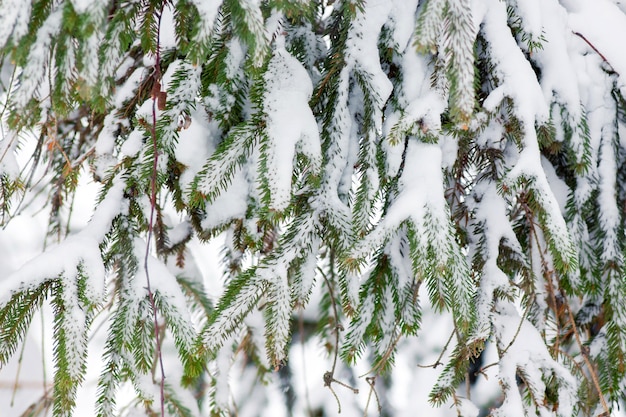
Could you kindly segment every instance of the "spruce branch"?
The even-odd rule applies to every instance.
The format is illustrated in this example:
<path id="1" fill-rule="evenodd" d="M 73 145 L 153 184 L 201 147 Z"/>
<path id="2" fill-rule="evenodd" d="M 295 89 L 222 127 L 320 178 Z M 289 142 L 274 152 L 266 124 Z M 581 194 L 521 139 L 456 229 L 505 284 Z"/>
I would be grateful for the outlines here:
<path id="1" fill-rule="evenodd" d="M 545 278 L 548 283 L 550 295 L 553 299 L 553 306 L 555 317 L 558 324 L 559 316 L 556 302 L 555 291 L 552 287 L 552 277 L 555 276 L 560 288 L 562 288 L 558 275 L 555 270 L 551 268 L 544 252 L 547 248 L 542 247 L 536 227 L 536 224 L 531 212 L 524 199 L 523 204 L 529 228 L 529 232 L 536 245 L 540 257 L 542 270 Z M 580 351 L 600 400 L 603 409 L 606 414 L 610 416 L 610 410 L 603 394 L 595 368 L 589 359 L 587 352 L 588 348 L 583 344 L 570 306 L 567 297 L 560 297 L 563 303 L 563 307 L 572 328 L 576 342 L 579 347 Z M 557 348 L 559 337 L 557 332 Z"/>

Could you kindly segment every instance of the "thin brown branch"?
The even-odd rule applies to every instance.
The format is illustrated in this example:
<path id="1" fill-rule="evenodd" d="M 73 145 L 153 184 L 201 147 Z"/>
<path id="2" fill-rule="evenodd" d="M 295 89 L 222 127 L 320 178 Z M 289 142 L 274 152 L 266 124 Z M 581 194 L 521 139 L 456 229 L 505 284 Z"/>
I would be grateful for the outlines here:
<path id="1" fill-rule="evenodd" d="M 584 361 L 587 366 L 591 379 L 592 377 L 593 384 L 599 396 L 603 409 L 608 417 L 610 414 L 610 410 L 602 392 L 597 374 L 595 369 L 589 358 L 587 352 L 587 348 L 583 344 L 576 326 L 573 314 L 569 305 L 566 300 L 565 306 L 574 334 L 576 340 L 581 352 Z"/>
<path id="2" fill-rule="evenodd" d="M 595 368 L 588 357 L 587 350 L 583 343 L 576 325 L 574 317 L 570 306 L 567 297 L 563 297 L 563 308 L 566 313 L 569 321 L 577 344 L 579 348 L 584 361 L 587 367 L 594 386 L 598 394 L 602 407 L 606 415 L 610 416 L 610 410 L 603 394 Z M 531 231 L 538 246 L 538 252 L 541 259 L 542 267 L 545 277 L 548 281 L 552 281 L 552 275 L 555 276 L 559 288 L 561 287 L 558 274 L 550 267 L 540 244 L 539 239 L 535 230 L 535 224 L 533 220 L 529 224 Z M 554 305 L 556 319 L 558 324 L 558 315 L 557 306 Z M 582 35 L 578 35 L 585 39 Z"/>
<path id="3" fill-rule="evenodd" d="M 382 412 L 382 409 L 379 397 L 375 387 L 375 383 L 376 377 L 366 377 L 366 382 L 369 384 L 370 388 L 368 395 L 367 401 L 365 407 L 364 413 L 364 417 L 367 417 L 369 406 L 371 399 L 372 393 L 374 394 L 376 401 L 379 414 L 383 413 Z"/>
<path id="4" fill-rule="evenodd" d="M 328 289 L 331 300 L 331 305 L 333 310 L 335 327 L 333 330 L 335 333 L 335 346 L 333 360 L 333 364 L 331 369 L 330 374 L 334 376 L 338 356 L 339 342 L 339 333 L 340 327 L 338 321 L 338 312 L 335 299 L 333 290 L 331 285 L 328 279 L 325 274 L 322 274 L 323 277 Z"/>
<path id="5" fill-rule="evenodd" d="M 148 233 L 144 263 L 144 267 L 146 278 L 147 290 L 151 307 L 153 313 L 154 331 L 156 346 L 156 353 L 158 360 L 161 375 L 160 384 L 160 404 L 161 416 L 165 417 L 165 374 L 163 362 L 160 330 L 158 320 L 158 311 L 154 294 L 151 288 L 149 269 L 150 245 L 154 232 L 154 227 L 157 199 L 157 175 L 159 154 L 158 150 L 157 135 L 157 105 L 158 95 L 152 95 L 152 122 L 150 129 L 153 151 L 153 160 L 152 173 L 150 179 L 150 216 L 148 226 Z M 156 84 L 160 85 L 161 74 L 160 67 L 161 62 L 160 45 L 161 18 L 166 4 L 162 1 L 160 11 L 157 18 L 157 31 L 156 48 L 155 69 L 153 75 Z"/>
<path id="6" fill-rule="evenodd" d="M 335 326 L 334 330 L 335 334 L 335 345 L 332 368 L 323 375 L 324 386 L 328 387 L 336 399 L 338 406 L 338 413 L 341 413 L 341 404 L 337 395 L 332 386 L 332 383 L 336 383 L 349 389 L 358 395 L 359 390 L 338 380 L 334 377 L 337 362 L 339 346 L 339 332 L 342 328 L 338 321 L 339 319 L 334 292 L 326 274 L 322 273 L 322 276 L 328 288 L 330 299 L 331 297 L 331 305 L 333 310 Z"/>
<path id="7" fill-rule="evenodd" d="M 592 48 L 605 63 L 608 64 L 613 72 L 619 75 L 619 73 L 618 72 L 614 70 L 614 68 L 603 54 L 597 49 L 595 45 L 586 38 L 582 33 L 574 31 L 573 34 L 574 34 L 582 39 L 588 46 Z"/>
<path id="8" fill-rule="evenodd" d="M 456 333 L 456 332 L 454 328 L 449 337 L 440 354 L 435 362 L 435 363 L 428 365 L 424 365 L 418 364 L 417 366 L 421 368 L 431 368 L 436 369 L 439 365 L 443 365 L 444 364 L 440 361 L 443 357 L 443 356 L 447 350 L 450 343 L 453 337 Z"/>

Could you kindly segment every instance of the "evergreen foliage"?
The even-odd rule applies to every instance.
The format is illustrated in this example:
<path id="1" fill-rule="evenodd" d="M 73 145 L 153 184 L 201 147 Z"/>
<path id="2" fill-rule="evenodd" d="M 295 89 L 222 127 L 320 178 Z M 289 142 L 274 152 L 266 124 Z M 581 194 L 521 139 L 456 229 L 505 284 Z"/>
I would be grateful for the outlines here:
<path id="1" fill-rule="evenodd" d="M 461 416 L 607 416 L 623 404 L 626 381 L 626 239 L 625 232 L 626 182 L 626 65 L 615 42 L 626 33 L 626 12 L 617 1 L 602 0 L 593 8 L 575 0 L 333 0 L 0 0 L 0 226 L 43 207 L 48 214 L 46 247 L 39 256 L 0 279 L 0 368 L 8 363 L 24 341 L 35 313 L 49 304 L 53 311 L 54 386 L 51 411 L 56 417 L 75 414 L 77 394 L 84 383 L 93 333 L 105 334 L 95 406 L 98 417 L 128 414 L 118 403 L 121 387 L 132 386 L 136 406 L 150 415 L 260 415 L 271 387 L 282 386 L 287 415 L 332 415 L 337 409 L 360 416 L 373 408 L 372 393 L 382 415 L 394 415 L 394 406 L 384 396 L 408 378 L 419 380 L 422 362 L 435 349 L 437 380 L 428 387 L 432 406 L 452 407 Z M 312 341 L 324 347 L 330 368 L 319 379 L 330 399 L 314 410 L 291 396 L 294 346 Z M 222 295 L 208 295 L 206 285 L 213 273 L 199 269 L 193 246 L 222 246 Z M 75 196 L 86 178 L 100 187 L 89 224 L 77 231 L 70 222 Z M 235 398 L 228 379 L 236 364 L 255 375 L 248 398 Z M 485 398 L 474 392 L 490 370 L 500 384 Z M 339 391 L 348 388 L 368 401 L 347 400 Z M 411 369 L 397 370 L 400 361 Z"/>

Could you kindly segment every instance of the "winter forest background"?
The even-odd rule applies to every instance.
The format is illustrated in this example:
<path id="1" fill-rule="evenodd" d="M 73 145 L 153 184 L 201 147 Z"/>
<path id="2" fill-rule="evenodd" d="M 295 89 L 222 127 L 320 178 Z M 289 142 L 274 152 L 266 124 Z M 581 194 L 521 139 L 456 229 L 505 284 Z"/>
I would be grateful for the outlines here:
<path id="1" fill-rule="evenodd" d="M 5 416 L 161 416 L 378 416 L 622 416 L 626 383 L 626 49 L 626 4 L 613 0 L 0 0 L 0 415 Z"/>

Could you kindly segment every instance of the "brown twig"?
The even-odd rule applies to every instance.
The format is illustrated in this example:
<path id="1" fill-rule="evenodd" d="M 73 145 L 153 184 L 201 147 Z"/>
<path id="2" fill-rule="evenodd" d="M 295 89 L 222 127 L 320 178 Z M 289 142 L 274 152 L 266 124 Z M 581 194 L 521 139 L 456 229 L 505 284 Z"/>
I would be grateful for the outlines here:
<path id="1" fill-rule="evenodd" d="M 325 273 L 321 273 L 328 288 L 329 294 L 334 315 L 335 326 L 334 330 L 335 334 L 335 348 L 332 368 L 323 375 L 324 386 L 328 387 L 336 399 L 338 406 L 338 413 L 341 413 L 341 404 L 337 395 L 332 386 L 333 382 L 352 390 L 355 394 L 359 394 L 359 390 L 338 380 L 334 376 L 337 362 L 339 346 L 339 331 L 342 330 L 342 326 L 338 323 L 339 317 L 333 290 L 331 285 Z"/>
<path id="2" fill-rule="evenodd" d="M 365 407 L 364 413 L 364 417 L 367 417 L 367 414 L 372 394 L 373 393 L 375 397 L 379 414 L 383 411 L 381 406 L 379 397 L 375 387 L 375 382 L 376 378 L 375 376 L 373 377 L 366 377 L 365 379 L 368 384 L 369 384 L 370 388 L 368 395 L 367 401 Z"/>
<path id="3" fill-rule="evenodd" d="M 605 63 L 608 64 L 613 72 L 619 75 L 614 69 L 613 67 L 604 55 L 596 48 L 594 44 L 589 41 L 582 33 L 574 31 L 573 34 L 574 34 L 582 39 L 588 46 L 592 48 Z"/>
<path id="4" fill-rule="evenodd" d="M 587 348 L 583 344 L 576 326 L 574 318 L 569 303 L 565 302 L 565 308 L 568 314 L 569 319 L 574 333 L 575 338 L 579 347 L 584 361 L 589 371 L 590 376 L 597 391 L 603 408 L 607 416 L 611 415 L 610 414 L 610 410 L 602 392 L 598 378 L 595 369 L 591 363 L 588 357 Z"/>
<path id="5" fill-rule="evenodd" d="M 158 360 L 161 374 L 160 387 L 160 404 L 161 416 L 165 417 L 165 374 L 162 353 L 161 338 L 158 321 L 158 311 L 154 294 L 151 288 L 149 270 L 150 245 L 154 231 L 154 220 L 156 209 L 157 190 L 158 150 L 156 124 L 157 126 L 157 110 L 159 95 L 152 94 L 152 122 L 150 129 L 153 151 L 153 160 L 152 173 L 150 179 L 151 192 L 150 197 L 150 216 L 148 226 L 148 233 L 144 263 L 144 267 L 146 278 L 147 290 L 152 311 L 153 311 L 154 331 L 156 346 L 156 353 Z M 162 1 L 160 11 L 157 18 L 157 26 L 156 53 L 153 77 L 156 85 L 160 85 L 161 74 L 160 67 L 161 56 L 160 53 L 160 40 L 161 20 L 164 9 L 165 3 Z"/>
<path id="6" fill-rule="evenodd" d="M 304 321 L 303 310 L 304 309 L 300 310 L 298 324 L 300 336 L 300 344 L 302 352 L 302 368 L 303 378 L 305 393 L 305 400 L 306 408 L 308 415 L 313 415 L 312 410 L 310 398 L 309 388 L 308 384 L 306 380 L 307 371 L 306 366 L 305 345 L 304 326 Z"/>
<path id="7" fill-rule="evenodd" d="M 417 366 L 420 368 L 431 368 L 435 369 L 440 365 L 444 365 L 441 361 L 453 337 L 456 333 L 455 328 L 451 333 L 449 337 L 440 354 L 435 362 L 435 363 L 428 365 L 424 365 L 418 364 Z"/>
<path id="8" fill-rule="evenodd" d="M 588 357 L 587 350 L 582 341 L 576 325 L 574 317 L 566 297 L 563 297 L 563 307 L 566 312 L 576 341 L 584 361 L 587 367 L 594 386 L 597 392 L 603 409 L 606 415 L 610 416 L 610 410 L 602 392 L 597 374 L 593 365 Z M 529 225 L 536 242 L 538 251 L 542 264 L 542 268 L 547 280 L 551 281 L 553 273 L 557 281 L 557 283 L 561 288 L 559 277 L 552 268 L 550 268 L 540 244 L 539 239 L 535 230 L 535 224 L 532 220 Z M 554 305 L 556 319 L 558 324 L 558 315 L 557 306 Z M 585 39 L 582 35 L 578 35 Z"/>
<path id="9" fill-rule="evenodd" d="M 530 303 L 526 308 L 523 315 L 521 316 L 515 333 L 512 338 L 504 349 L 498 352 L 500 358 L 506 354 L 518 337 L 525 319 L 528 314 L 530 307 Z M 487 365 L 480 368 L 474 375 L 480 374 L 484 375 L 487 379 L 487 375 L 483 372 L 493 366 L 499 365 L 499 361 L 493 362 Z"/>

